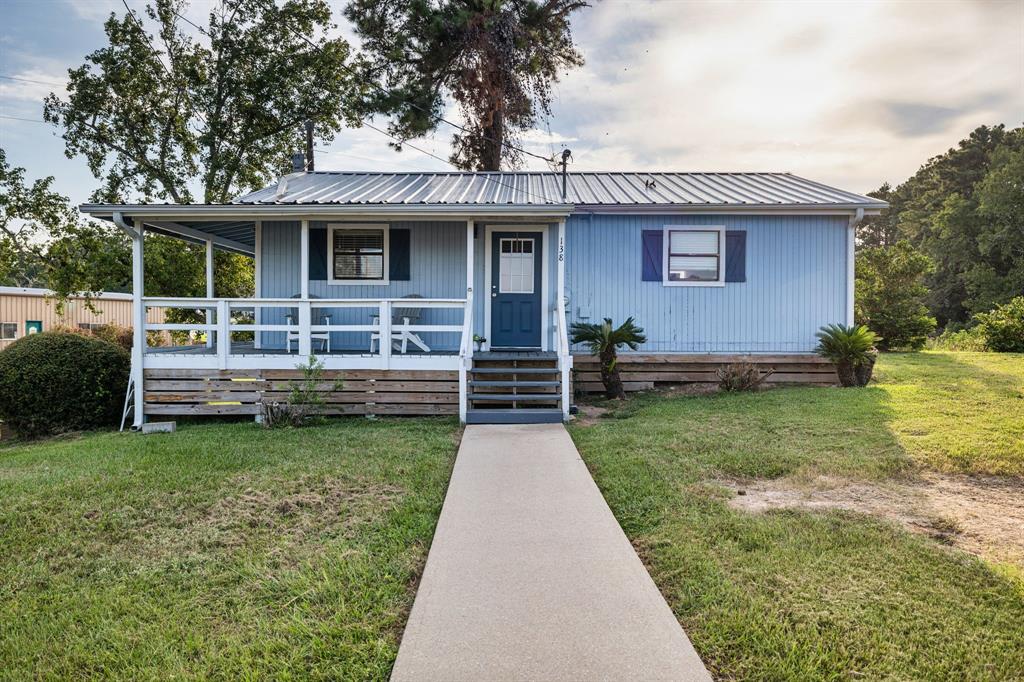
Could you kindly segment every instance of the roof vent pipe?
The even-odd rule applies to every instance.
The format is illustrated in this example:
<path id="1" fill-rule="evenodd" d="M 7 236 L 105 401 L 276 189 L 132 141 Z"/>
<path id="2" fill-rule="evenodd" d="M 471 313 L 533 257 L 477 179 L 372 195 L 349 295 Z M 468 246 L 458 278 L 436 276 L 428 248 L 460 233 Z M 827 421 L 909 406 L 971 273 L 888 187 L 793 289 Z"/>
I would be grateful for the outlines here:
<path id="1" fill-rule="evenodd" d="M 303 152 L 297 152 L 292 155 L 292 172 L 303 172 L 305 169 L 305 158 Z"/>

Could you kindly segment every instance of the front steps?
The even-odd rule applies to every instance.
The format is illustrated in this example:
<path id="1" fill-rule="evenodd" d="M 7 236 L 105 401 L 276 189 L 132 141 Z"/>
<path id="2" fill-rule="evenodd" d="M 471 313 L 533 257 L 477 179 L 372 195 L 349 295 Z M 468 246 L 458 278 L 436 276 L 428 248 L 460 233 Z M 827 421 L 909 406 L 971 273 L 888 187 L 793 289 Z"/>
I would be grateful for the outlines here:
<path id="1" fill-rule="evenodd" d="M 561 402 L 561 378 L 556 353 L 530 351 L 526 352 L 481 352 L 473 356 L 473 366 L 469 371 L 466 422 L 472 424 L 560 423 L 563 418 Z"/>

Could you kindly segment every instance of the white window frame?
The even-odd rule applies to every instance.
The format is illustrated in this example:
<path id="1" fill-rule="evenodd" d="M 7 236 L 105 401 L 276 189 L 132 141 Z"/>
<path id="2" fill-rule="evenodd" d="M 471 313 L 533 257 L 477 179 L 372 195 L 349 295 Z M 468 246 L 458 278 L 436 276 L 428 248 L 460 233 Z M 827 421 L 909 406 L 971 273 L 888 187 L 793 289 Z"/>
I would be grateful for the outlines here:
<path id="1" fill-rule="evenodd" d="M 663 229 L 663 273 L 662 285 L 667 287 L 692 286 L 705 287 L 723 287 L 725 283 L 726 261 L 726 227 L 719 225 L 665 225 Z M 674 281 L 669 279 L 670 233 L 687 231 L 718 232 L 719 258 L 718 279 L 703 281 Z"/>
<path id="2" fill-rule="evenodd" d="M 390 223 L 331 223 L 327 225 L 328 231 L 328 285 L 355 286 L 385 286 L 390 285 L 390 240 L 389 236 L 390 228 Z M 335 232 L 342 230 L 383 230 L 383 278 L 379 280 L 373 279 L 335 279 L 334 236 Z"/>
<path id="3" fill-rule="evenodd" d="M 0 327 L 0 341 L 11 341 L 19 339 L 18 332 L 19 326 L 17 322 L 0 322 L 0 325 L 13 325 L 14 329 L 14 336 L 10 337 L 6 337 L 2 335 L 2 327 Z"/>

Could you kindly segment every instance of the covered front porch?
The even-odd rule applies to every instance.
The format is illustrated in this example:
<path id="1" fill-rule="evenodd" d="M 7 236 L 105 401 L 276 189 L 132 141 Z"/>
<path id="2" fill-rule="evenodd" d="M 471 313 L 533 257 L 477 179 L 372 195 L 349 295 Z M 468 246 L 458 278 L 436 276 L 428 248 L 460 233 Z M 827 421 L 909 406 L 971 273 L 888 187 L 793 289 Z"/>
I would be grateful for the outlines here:
<path id="1" fill-rule="evenodd" d="M 85 207 L 92 215 L 112 220 L 132 237 L 135 345 L 133 349 L 134 425 L 139 427 L 149 415 L 175 413 L 147 384 L 147 376 L 182 377 L 217 382 L 260 375 L 265 370 L 296 373 L 315 359 L 333 376 L 371 372 L 376 382 L 389 371 L 408 381 L 416 372 L 451 372 L 458 382 L 458 413 L 464 422 L 473 407 L 472 372 L 474 352 L 499 350 L 510 353 L 545 352 L 557 359 L 558 407 L 567 418 L 570 358 L 564 310 L 565 207 L 454 212 L 382 210 L 292 206 L 139 206 Z M 159 233 L 206 246 L 207 291 L 204 297 L 144 297 L 145 232 Z M 219 249 L 246 255 L 254 260 L 255 297 L 223 299 L 214 289 L 214 251 Z M 175 321 L 148 323 L 146 317 L 161 309 Z M 185 414 L 203 413 L 202 401 L 192 398 Z M 508 384 L 509 394 L 516 394 L 515 375 L 489 382 Z"/>

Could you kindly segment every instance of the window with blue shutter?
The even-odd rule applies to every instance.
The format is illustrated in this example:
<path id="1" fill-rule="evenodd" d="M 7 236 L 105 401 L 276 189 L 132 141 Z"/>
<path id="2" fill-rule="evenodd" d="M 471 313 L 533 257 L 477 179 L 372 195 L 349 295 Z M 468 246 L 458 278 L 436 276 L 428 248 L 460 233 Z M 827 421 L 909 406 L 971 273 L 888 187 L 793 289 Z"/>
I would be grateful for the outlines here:
<path id="1" fill-rule="evenodd" d="M 663 281 L 664 230 L 643 230 L 641 234 L 642 281 Z M 727 230 L 725 238 L 726 265 L 725 282 L 730 283 L 739 283 L 746 282 L 746 230 Z"/>

